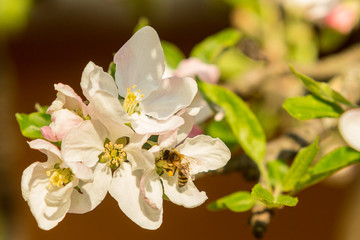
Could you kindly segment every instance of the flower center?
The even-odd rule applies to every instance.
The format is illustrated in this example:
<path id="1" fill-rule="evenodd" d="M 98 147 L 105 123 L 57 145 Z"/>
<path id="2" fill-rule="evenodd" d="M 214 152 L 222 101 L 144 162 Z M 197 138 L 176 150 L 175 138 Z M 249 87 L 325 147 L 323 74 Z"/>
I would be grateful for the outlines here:
<path id="1" fill-rule="evenodd" d="M 71 169 L 69 168 L 61 168 L 59 167 L 59 163 L 58 163 L 54 165 L 54 168 L 46 172 L 50 182 L 50 184 L 48 187 L 48 188 L 61 187 L 66 185 L 72 181 L 73 179 L 73 173 Z"/>
<path id="2" fill-rule="evenodd" d="M 127 94 L 124 100 L 123 105 L 124 110 L 131 116 L 133 113 L 138 112 L 139 112 L 139 101 L 144 97 L 139 88 L 136 92 L 135 90 L 136 86 L 135 84 L 132 88 L 133 88 L 134 92 L 131 91 L 130 87 L 127 88 Z"/>
<path id="3" fill-rule="evenodd" d="M 99 162 L 102 163 L 106 163 L 112 170 L 116 170 L 123 162 L 127 160 L 127 156 L 126 153 L 124 149 L 124 143 L 117 143 L 113 144 L 108 138 L 105 142 L 103 151 L 99 156 Z"/>

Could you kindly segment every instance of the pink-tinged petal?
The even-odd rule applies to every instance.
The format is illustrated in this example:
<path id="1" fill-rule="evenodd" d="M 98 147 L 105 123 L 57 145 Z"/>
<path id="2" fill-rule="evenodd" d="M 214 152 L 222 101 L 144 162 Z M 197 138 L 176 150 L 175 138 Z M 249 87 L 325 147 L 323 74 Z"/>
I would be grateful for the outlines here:
<path id="1" fill-rule="evenodd" d="M 356 108 L 358 109 L 353 109 L 349 110 L 342 114 L 339 120 L 339 129 L 344 139 L 350 146 L 358 151 L 360 151 L 360 108 Z"/>
<path id="2" fill-rule="evenodd" d="M 193 100 L 198 90 L 197 85 L 194 79 L 188 77 L 184 78 L 177 78 L 167 78 L 162 80 L 161 85 L 156 91 L 152 92 L 150 96 L 146 97 L 142 102 L 144 112 L 148 115 L 160 120 L 164 120 L 167 119 L 183 108 L 189 106 Z"/>
<path id="3" fill-rule="evenodd" d="M 218 67 L 216 65 L 204 63 L 198 59 L 194 58 L 190 58 L 182 61 L 180 63 L 178 67 L 174 73 L 174 76 L 181 77 L 193 77 L 198 76 L 202 81 L 210 83 L 215 84 L 219 81 L 220 75 L 220 71 Z"/>
<path id="4" fill-rule="evenodd" d="M 83 91 L 83 93 L 87 99 L 91 102 L 92 100 L 92 96 L 95 92 L 99 90 L 104 91 L 116 97 L 118 96 L 118 92 L 117 87 L 113 79 L 108 73 L 104 72 L 102 68 L 96 65 L 92 62 L 89 62 L 85 68 L 82 74 L 82 76 L 80 84 Z"/>
<path id="5" fill-rule="evenodd" d="M 173 116 L 165 120 L 157 120 L 153 118 L 150 118 L 143 114 L 139 115 L 134 113 L 131 117 L 131 124 L 136 133 L 141 134 L 148 134 L 157 135 L 164 134 L 170 131 L 174 130 L 178 128 L 182 125 L 184 124 L 184 120 L 182 117 L 178 116 Z"/>
<path id="6" fill-rule="evenodd" d="M 54 100 L 48 108 L 46 112 L 47 114 L 51 114 L 56 111 L 63 109 L 65 100 L 63 99 L 65 98 L 60 95 L 59 97 L 59 93 L 57 97 L 55 100 Z"/>
<path id="7" fill-rule="evenodd" d="M 82 163 L 78 162 L 65 162 L 64 165 L 71 168 L 72 171 L 76 178 L 80 179 L 87 182 L 88 181 L 93 181 L 94 175 L 94 174 L 91 168 Z"/>
<path id="8" fill-rule="evenodd" d="M 203 134 L 203 132 L 199 125 L 194 125 L 191 131 L 188 136 L 190 138 L 192 138 L 201 134 Z"/>
<path id="9" fill-rule="evenodd" d="M 33 149 L 36 149 L 43 153 L 47 155 L 48 159 L 46 164 L 53 165 L 56 163 L 61 162 L 61 153 L 59 149 L 54 145 L 47 141 L 41 139 L 37 139 L 29 142 L 28 141 L 29 146 Z"/>
<path id="10" fill-rule="evenodd" d="M 117 138 L 124 136 L 130 136 L 133 134 L 133 130 L 124 124 L 130 122 L 129 116 L 124 110 L 117 97 L 114 96 L 106 92 L 102 91 L 96 91 L 92 96 L 92 100 L 89 105 L 90 113 L 93 119 L 96 119 L 102 122 L 112 135 Z"/>
<path id="11" fill-rule="evenodd" d="M 128 87 L 132 88 L 135 84 L 139 90 L 140 89 L 142 94 L 146 97 L 150 95 L 151 92 L 157 89 L 160 85 L 161 79 L 164 72 L 164 55 L 159 38 L 156 32 L 153 28 L 147 26 L 137 31 L 120 49 L 114 56 L 114 62 L 116 65 L 116 71 L 115 75 L 116 83 L 119 89 L 119 93 L 122 97 L 126 96 Z"/>
<path id="12" fill-rule="evenodd" d="M 87 116 L 88 114 L 87 106 L 86 106 L 79 95 L 77 95 L 73 89 L 70 86 L 60 83 L 54 85 L 56 90 L 58 91 L 58 98 L 63 99 L 64 101 L 64 106 L 62 107 L 72 110 L 76 111 L 81 110 L 84 116 Z"/>
<path id="13" fill-rule="evenodd" d="M 127 158 L 130 162 L 133 170 L 142 169 L 153 169 L 155 166 L 155 160 L 153 154 L 146 150 L 141 148 L 143 146 L 138 146 L 135 144 L 128 144 L 124 149 L 127 155 Z"/>
<path id="14" fill-rule="evenodd" d="M 72 128 L 80 124 L 83 120 L 80 116 L 75 113 L 74 112 L 67 109 L 63 109 L 53 112 L 53 113 L 51 117 L 52 121 L 49 126 L 51 130 L 51 134 L 47 126 L 41 128 L 41 131 L 43 135 L 47 140 L 56 142 L 58 141 L 62 141 L 64 135 L 68 133 Z"/>
<path id="15" fill-rule="evenodd" d="M 47 140 L 52 142 L 56 142 L 61 141 L 61 140 L 57 138 L 53 132 L 50 126 L 43 126 L 45 127 L 41 127 L 40 130 L 43 137 Z"/>
<path id="16" fill-rule="evenodd" d="M 117 200 L 120 208 L 129 218 L 141 227 L 147 229 L 153 230 L 159 228 L 162 222 L 162 208 L 158 210 L 148 205 L 143 199 L 140 195 L 140 191 L 139 187 L 141 178 L 143 174 L 142 170 L 132 171 L 131 164 L 124 163 L 115 171 L 113 175 L 113 179 L 110 187 L 109 192 L 113 198 Z"/>
<path id="17" fill-rule="evenodd" d="M 71 205 L 68 213 L 73 213 L 82 214 L 91 211 L 97 207 L 101 203 L 105 197 L 109 188 L 110 188 L 110 184 L 112 179 L 112 173 L 110 169 L 106 164 L 99 163 L 94 166 L 94 178 L 93 182 L 87 182 L 79 181 L 78 186 L 81 192 L 81 193 L 74 189 L 71 198 Z"/>
<path id="18" fill-rule="evenodd" d="M 199 191 L 194 184 L 190 178 L 187 183 L 183 187 L 179 188 L 177 185 L 177 174 L 173 175 L 175 176 L 169 177 L 166 173 L 161 176 L 163 180 L 164 191 L 167 197 L 175 204 L 183 206 L 187 208 L 193 208 L 198 206 L 205 202 L 207 199 L 206 193 L 202 191 L 202 192 Z"/>
<path id="19" fill-rule="evenodd" d="M 161 184 L 159 175 L 157 174 L 155 170 L 147 170 L 142 177 L 140 183 L 140 194 L 143 200 L 151 207 L 155 210 L 159 210 L 162 209 L 163 199 L 162 200 L 163 191 L 162 184 Z"/>
<path id="20" fill-rule="evenodd" d="M 356 8 L 357 6 L 346 5 L 344 4 L 339 4 L 338 6 L 334 7 L 331 11 L 326 17 L 324 21 L 327 26 L 334 29 L 339 32 L 343 34 L 348 34 L 356 24 L 358 21 L 358 14 Z"/>
<path id="21" fill-rule="evenodd" d="M 63 138 L 62 145 L 62 155 L 65 162 L 81 162 L 89 167 L 93 167 L 97 163 L 99 159 L 98 157 L 103 150 L 104 142 L 105 141 L 107 132 L 104 126 L 96 121 L 92 121 L 88 120 L 81 123 L 78 127 L 74 128 Z"/>
<path id="22" fill-rule="evenodd" d="M 227 146 L 219 139 L 204 135 L 199 135 L 193 138 L 187 138 L 184 143 L 178 146 L 177 149 L 180 153 L 188 157 L 193 158 L 190 164 L 191 174 L 195 174 L 201 172 L 206 172 L 210 170 L 215 170 L 225 165 L 231 157 L 231 153 Z"/>

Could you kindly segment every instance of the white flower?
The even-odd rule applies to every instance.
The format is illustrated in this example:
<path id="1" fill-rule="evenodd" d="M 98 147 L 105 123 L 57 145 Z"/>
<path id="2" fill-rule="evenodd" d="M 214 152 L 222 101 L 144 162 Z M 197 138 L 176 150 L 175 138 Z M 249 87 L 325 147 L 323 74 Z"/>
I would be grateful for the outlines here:
<path id="1" fill-rule="evenodd" d="M 79 163 L 70 165 L 71 167 L 62 161 L 60 150 L 52 144 L 44 140 L 39 139 L 29 142 L 30 148 L 37 149 L 47 155 L 48 159 L 47 162 L 35 162 L 24 170 L 21 183 L 21 187 L 23 198 L 27 201 L 31 211 L 37 221 L 40 228 L 46 230 L 48 230 L 56 226 L 65 216 L 67 212 L 76 211 L 76 207 L 72 204 L 76 199 L 74 188 L 78 186 L 80 181 L 79 177 L 87 180 L 91 179 L 91 171 L 86 167 Z M 73 171 L 73 167 L 77 170 Z"/>
<path id="2" fill-rule="evenodd" d="M 349 110 L 342 114 L 339 120 L 339 124 L 338 124 L 340 132 L 342 135 L 345 141 L 352 147 L 358 151 L 360 151 L 360 108 L 356 108 L 358 109 L 353 109 Z"/>
<path id="3" fill-rule="evenodd" d="M 148 205 L 152 206 L 155 209 L 161 209 L 162 203 L 162 192 L 158 190 L 154 191 L 154 186 L 162 184 L 163 186 L 165 195 L 174 203 L 188 208 L 192 208 L 201 205 L 207 198 L 205 192 L 200 192 L 193 183 L 192 176 L 200 172 L 206 172 L 210 170 L 214 170 L 224 166 L 231 157 L 231 153 L 224 143 L 219 139 L 203 135 L 199 135 L 193 138 L 187 138 L 184 143 L 174 148 L 160 148 L 158 145 L 149 150 L 155 153 L 155 169 L 149 170 L 142 177 L 140 186 L 141 190 L 141 195 Z"/>
<path id="4" fill-rule="evenodd" d="M 70 86 L 61 83 L 53 85 L 58 92 L 57 97 L 49 107 L 47 111 L 48 114 L 51 114 L 51 122 L 49 126 L 45 126 L 41 128 L 41 132 L 45 139 L 50 141 L 55 142 L 61 141 L 65 134 L 72 128 L 76 126 L 83 121 L 88 114 L 88 110 L 87 106 L 83 103 L 82 99 L 78 96 Z"/>
<path id="5" fill-rule="evenodd" d="M 123 129 L 119 129 L 120 125 L 116 128 L 109 128 L 97 120 L 89 120 L 83 122 L 64 137 L 62 144 L 62 150 L 65 161 L 76 163 L 83 162 L 86 166 L 94 168 L 94 181 L 80 186 L 81 189 L 87 191 L 89 202 L 92 202 L 92 196 L 96 193 L 97 197 L 96 201 L 102 201 L 105 197 L 108 191 L 118 202 L 119 206 L 124 213 L 137 224 L 146 229 L 156 229 L 162 224 L 162 210 L 153 209 L 149 206 L 139 203 L 141 202 L 139 186 L 141 177 L 143 174 L 143 168 L 150 168 L 149 159 L 153 157 L 151 153 L 141 148 L 149 136 L 145 135 L 129 134 L 127 125 L 123 125 Z M 85 203 L 78 201 L 79 209 Z M 151 216 L 157 217 L 149 217 L 149 212 Z"/>
<path id="6" fill-rule="evenodd" d="M 114 59 L 116 65 L 115 84 L 111 76 L 92 63 L 88 64 L 84 71 L 81 83 L 84 95 L 90 100 L 90 106 L 91 110 L 102 122 L 104 118 L 109 122 L 120 121 L 124 123 L 130 122 L 133 129 L 140 134 L 145 134 L 149 133 L 158 135 L 176 129 L 184 123 L 183 119 L 178 116 L 174 116 L 178 111 L 188 106 L 192 101 L 197 91 L 197 84 L 193 79 L 188 77 L 182 78 L 176 77 L 161 79 L 164 72 L 164 54 L 157 34 L 153 28 L 149 27 L 144 27 L 134 34 L 130 40 L 115 54 Z"/>

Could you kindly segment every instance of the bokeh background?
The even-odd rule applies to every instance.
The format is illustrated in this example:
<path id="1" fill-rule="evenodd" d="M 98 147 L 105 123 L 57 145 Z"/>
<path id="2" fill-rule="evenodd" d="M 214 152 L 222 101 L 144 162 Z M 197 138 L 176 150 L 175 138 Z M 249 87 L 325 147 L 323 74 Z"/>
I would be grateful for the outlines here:
<path id="1" fill-rule="evenodd" d="M 92 61 L 106 70 L 114 54 L 131 36 L 134 28 L 140 17 L 146 16 L 161 38 L 177 45 L 185 54 L 189 54 L 193 46 L 208 36 L 230 26 L 239 25 L 234 19 L 234 6 L 221 0 L 83 0 L 0 0 L 0 180 L 0 239 L 24 240 L 57 239 L 154 239 L 167 238 L 175 240 L 179 239 L 254 239 L 248 224 L 249 213 L 234 213 L 229 211 L 211 212 L 206 209 L 206 204 L 194 209 L 186 209 L 165 201 L 163 223 L 160 229 L 153 231 L 141 229 L 124 215 L 118 207 L 116 202 L 108 195 L 103 203 L 93 211 L 84 215 L 68 214 L 62 222 L 51 231 L 44 231 L 38 228 L 36 222 L 21 195 L 20 183 L 22 171 L 34 161 L 45 161 L 46 157 L 39 152 L 30 149 L 20 131 L 15 118 L 15 112 L 28 113 L 35 111 L 34 104 L 49 105 L 57 95 L 52 85 L 59 82 L 72 86 L 78 94 L 82 92 L 79 84 L 82 71 L 88 62 Z M 360 179 L 359 174 L 352 174 L 350 180 L 343 184 L 323 183 L 310 188 L 299 194 L 299 204 L 294 208 L 288 208 L 276 211 L 264 239 L 330 239 L 360 239 L 357 226 L 360 222 L 355 213 L 360 212 Z M 227 174 L 200 178 L 196 182 L 197 188 L 206 192 L 210 201 L 239 190 L 250 190 L 254 183 L 245 180 L 239 171 Z M 357 43 L 360 38 L 359 29 L 354 29 L 338 47 L 327 52 L 319 53 L 320 57 L 335 54 L 348 47 Z"/>

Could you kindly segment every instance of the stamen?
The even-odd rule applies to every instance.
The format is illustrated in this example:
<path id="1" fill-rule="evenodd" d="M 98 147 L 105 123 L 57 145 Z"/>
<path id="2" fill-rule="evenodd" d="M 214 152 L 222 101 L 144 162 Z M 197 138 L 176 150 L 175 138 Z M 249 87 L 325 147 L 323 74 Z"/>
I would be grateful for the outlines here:
<path id="1" fill-rule="evenodd" d="M 71 169 L 69 168 L 57 168 L 55 163 L 54 169 L 52 169 L 46 172 L 46 174 L 49 178 L 50 183 L 48 187 L 48 188 L 61 187 L 66 185 L 72 181 L 73 179 L 73 174 Z"/>
<path id="2" fill-rule="evenodd" d="M 99 155 L 99 162 L 104 163 L 106 163 L 112 170 L 116 170 L 123 162 L 127 160 L 126 157 L 127 157 L 126 153 L 124 149 L 123 150 L 124 146 L 123 144 L 114 144 L 110 141 L 105 144 L 105 146 L 103 151 L 104 152 Z"/>
<path id="3" fill-rule="evenodd" d="M 144 96 L 145 95 L 141 94 L 141 90 L 139 89 L 133 92 L 129 89 L 131 88 L 129 86 L 127 89 L 127 94 L 124 100 L 123 105 L 124 110 L 131 116 L 133 113 L 138 112 L 139 103 L 140 99 L 144 97 Z M 136 86 L 134 84 L 132 88 L 135 90 Z"/>

